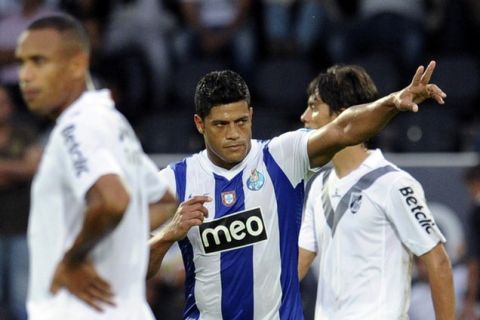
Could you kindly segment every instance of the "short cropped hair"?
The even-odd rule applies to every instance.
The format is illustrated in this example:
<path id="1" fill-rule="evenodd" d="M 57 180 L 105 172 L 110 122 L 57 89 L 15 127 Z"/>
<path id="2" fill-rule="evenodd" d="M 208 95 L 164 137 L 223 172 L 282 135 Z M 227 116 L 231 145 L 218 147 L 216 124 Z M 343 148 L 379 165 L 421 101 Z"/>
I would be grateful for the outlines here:
<path id="1" fill-rule="evenodd" d="M 378 91 L 374 83 L 364 68 L 356 65 L 334 65 L 318 76 L 318 84 L 317 89 L 320 97 L 330 108 L 330 112 L 338 114 L 344 109 L 354 105 L 362 104 L 371 102 L 379 98 Z"/>
<path id="2" fill-rule="evenodd" d="M 80 22 L 72 16 L 65 14 L 57 14 L 53 15 L 40 18 L 32 22 L 27 28 L 27 31 L 47 29 L 53 29 L 59 32 L 66 41 L 75 49 L 90 54 L 91 48 L 90 40 L 86 30 Z"/>
<path id="3" fill-rule="evenodd" d="M 221 71 L 214 71 L 207 74 L 199 81 L 196 87 L 195 98 L 195 108 L 196 114 L 200 116 L 203 120 L 209 114 L 211 109 L 216 106 L 242 101 L 246 102 L 249 107 L 251 104 L 251 99 L 248 87 L 243 78 L 236 72 L 229 70 L 225 70 Z"/>

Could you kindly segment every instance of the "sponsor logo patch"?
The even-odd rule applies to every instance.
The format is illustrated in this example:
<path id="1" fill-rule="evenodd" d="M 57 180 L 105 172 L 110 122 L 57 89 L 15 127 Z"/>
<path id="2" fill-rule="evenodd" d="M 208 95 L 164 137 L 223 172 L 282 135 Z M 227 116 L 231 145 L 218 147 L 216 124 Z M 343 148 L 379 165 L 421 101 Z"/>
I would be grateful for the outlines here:
<path id="1" fill-rule="evenodd" d="M 261 189 L 263 186 L 265 182 L 265 178 L 263 174 L 254 168 L 251 172 L 250 176 L 247 181 L 247 188 L 253 191 L 257 191 Z"/>
<path id="2" fill-rule="evenodd" d="M 266 229 L 260 207 L 251 209 L 232 214 L 212 221 L 203 223 L 199 228 L 202 245 L 206 254 L 230 250 L 248 246 L 267 239 Z"/>
<path id="3" fill-rule="evenodd" d="M 73 123 L 62 130 L 62 134 L 68 153 L 70 156 L 72 161 L 76 176 L 80 177 L 82 173 L 87 173 L 89 170 L 87 162 L 87 159 L 82 152 L 79 144 L 76 139 L 75 135 L 75 131 L 76 127 Z"/>
<path id="4" fill-rule="evenodd" d="M 423 212 L 424 206 L 420 205 L 421 201 L 418 200 L 415 196 L 414 190 L 410 187 L 399 188 L 399 191 L 402 195 L 405 202 L 410 209 L 411 212 L 422 228 L 429 234 L 431 233 L 431 230 L 435 224 L 433 220 L 431 219 Z"/>

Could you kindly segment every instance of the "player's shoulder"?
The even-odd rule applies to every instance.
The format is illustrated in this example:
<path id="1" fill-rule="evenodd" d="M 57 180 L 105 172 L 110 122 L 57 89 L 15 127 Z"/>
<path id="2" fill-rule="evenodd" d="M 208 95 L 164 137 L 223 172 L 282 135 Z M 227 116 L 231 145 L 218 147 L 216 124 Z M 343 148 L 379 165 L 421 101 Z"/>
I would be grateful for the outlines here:
<path id="1" fill-rule="evenodd" d="M 105 118 L 114 114 L 119 114 L 118 110 L 115 109 L 113 100 L 111 99 L 109 90 L 98 90 L 100 91 L 85 92 L 64 111 L 59 118 L 59 122 L 78 122 L 86 125 L 99 122 Z"/>
<path id="2" fill-rule="evenodd" d="M 301 128 L 296 130 L 286 132 L 272 138 L 268 143 L 269 144 L 278 144 L 283 143 L 286 141 L 297 140 L 301 139 L 306 136 L 310 135 L 314 130 L 305 128 Z"/>

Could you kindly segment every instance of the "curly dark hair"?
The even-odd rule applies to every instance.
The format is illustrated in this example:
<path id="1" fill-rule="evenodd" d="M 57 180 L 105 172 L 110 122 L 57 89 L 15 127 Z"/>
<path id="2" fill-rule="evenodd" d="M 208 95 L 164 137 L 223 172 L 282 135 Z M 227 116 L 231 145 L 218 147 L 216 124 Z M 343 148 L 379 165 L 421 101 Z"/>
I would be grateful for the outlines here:
<path id="1" fill-rule="evenodd" d="M 220 105 L 242 101 L 246 101 L 249 107 L 251 103 L 250 93 L 247 85 L 242 77 L 236 72 L 229 70 L 224 70 L 220 71 L 213 71 L 204 76 L 198 83 L 196 87 L 195 98 L 195 102 L 196 114 L 200 116 L 203 120 L 210 112 L 211 108 Z"/>

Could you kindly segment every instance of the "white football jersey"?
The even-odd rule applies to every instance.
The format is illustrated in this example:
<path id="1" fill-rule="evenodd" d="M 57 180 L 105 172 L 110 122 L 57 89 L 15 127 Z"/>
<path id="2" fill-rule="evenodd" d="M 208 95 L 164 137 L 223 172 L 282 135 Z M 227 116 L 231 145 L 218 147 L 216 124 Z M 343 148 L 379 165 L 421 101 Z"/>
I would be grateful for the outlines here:
<path id="1" fill-rule="evenodd" d="M 315 319 L 335 320 L 362 319 L 380 320 L 389 319 L 408 319 L 407 315 L 409 300 L 412 264 L 412 253 L 418 256 L 428 252 L 437 244 L 446 241 L 438 228 L 427 205 L 421 185 L 410 175 L 384 159 L 379 149 L 371 153 L 361 166 L 346 176 L 339 179 L 333 170 L 327 170 L 317 176 L 313 182 L 307 200 L 299 241 L 300 247 L 319 255 L 319 278 Z"/>
<path id="2" fill-rule="evenodd" d="M 197 195 L 210 195 L 214 200 L 206 204 L 210 214 L 201 226 L 192 228 L 185 239 L 179 242 L 187 272 L 185 319 L 219 320 L 224 319 L 304 319 L 300 296 L 297 267 L 298 259 L 298 240 L 304 195 L 304 179 L 310 171 L 307 150 L 308 131 L 302 129 L 284 134 L 269 141 L 252 140 L 251 150 L 243 161 L 230 170 L 214 166 L 204 151 L 185 159 L 162 170 L 161 174 L 181 200 Z"/>
<path id="3" fill-rule="evenodd" d="M 155 165 L 145 155 L 132 129 L 123 116 L 115 109 L 108 90 L 85 93 L 61 114 L 51 134 L 32 187 L 32 201 L 28 231 L 28 240 L 30 252 L 30 278 L 28 300 L 29 320 L 46 319 L 154 319 L 145 299 L 145 279 L 148 260 L 148 250 L 149 226 L 148 203 L 161 199 L 167 187 L 162 183 Z M 90 256 L 97 271 L 112 287 L 116 307 L 105 307 L 105 313 L 99 313 L 63 289 L 54 296 L 48 292 L 55 268 L 78 234 L 83 224 L 86 202 L 86 193 L 100 177 L 108 174 L 116 174 L 122 178 L 130 194 L 130 204 L 119 225 L 92 250 Z"/>

